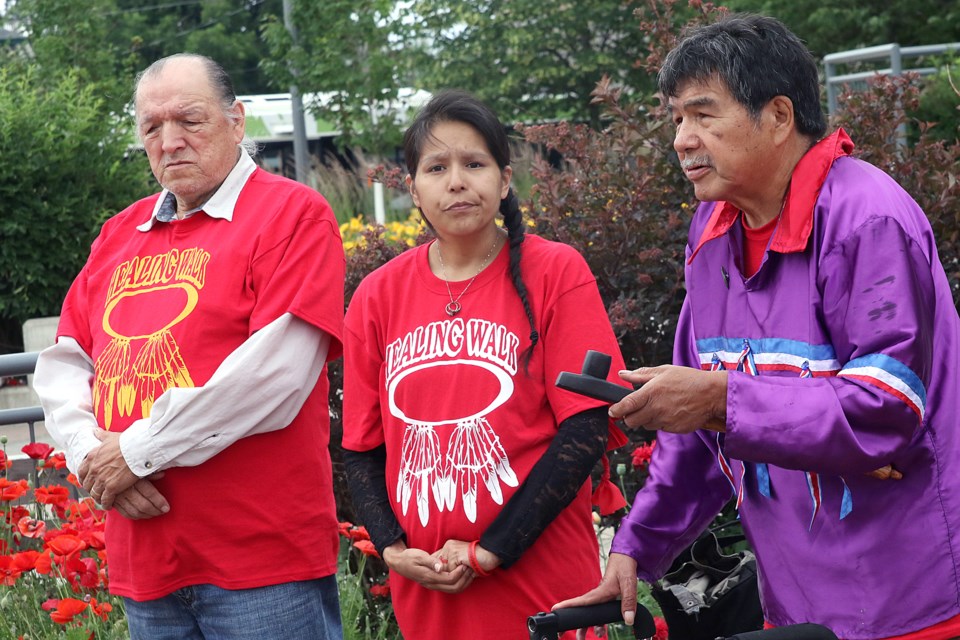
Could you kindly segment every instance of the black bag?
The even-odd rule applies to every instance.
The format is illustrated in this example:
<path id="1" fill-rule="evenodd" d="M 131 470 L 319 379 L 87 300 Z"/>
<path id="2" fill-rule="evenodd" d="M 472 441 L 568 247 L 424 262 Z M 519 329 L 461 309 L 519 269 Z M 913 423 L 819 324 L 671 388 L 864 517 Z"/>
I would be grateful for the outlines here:
<path id="1" fill-rule="evenodd" d="M 760 604 L 755 555 L 749 550 L 731 551 L 730 547 L 745 539 L 742 534 L 720 537 L 716 533 L 722 526 L 705 532 L 676 559 L 668 572 L 659 583 L 653 586 L 652 595 L 660 606 L 672 640 L 709 640 L 763 628 L 764 619 Z"/>

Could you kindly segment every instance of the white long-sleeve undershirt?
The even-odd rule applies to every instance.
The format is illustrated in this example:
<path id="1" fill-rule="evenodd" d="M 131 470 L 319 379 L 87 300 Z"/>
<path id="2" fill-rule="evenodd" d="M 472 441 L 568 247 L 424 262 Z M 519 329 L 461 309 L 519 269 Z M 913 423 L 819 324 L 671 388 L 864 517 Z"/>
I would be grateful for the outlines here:
<path id="1" fill-rule="evenodd" d="M 120 449 L 129 467 L 136 475 L 143 477 L 170 467 L 199 465 L 241 438 L 284 428 L 295 418 L 315 386 L 325 363 L 330 343 L 329 334 L 287 312 L 255 333 L 226 358 L 203 387 L 169 388 L 154 403 L 150 416 L 133 422 L 120 436 Z M 98 427 L 92 404 L 93 361 L 73 338 L 61 337 L 56 344 L 41 352 L 34 377 L 34 388 L 40 397 L 48 433 L 65 450 L 68 468 L 75 473 L 88 453 L 101 443 L 94 434 Z"/>

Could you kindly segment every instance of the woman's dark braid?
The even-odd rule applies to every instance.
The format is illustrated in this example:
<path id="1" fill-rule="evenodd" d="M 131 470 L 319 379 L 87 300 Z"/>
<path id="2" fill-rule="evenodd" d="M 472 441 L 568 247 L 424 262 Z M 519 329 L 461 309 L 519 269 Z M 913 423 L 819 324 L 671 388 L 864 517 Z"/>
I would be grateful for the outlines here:
<path id="1" fill-rule="evenodd" d="M 525 229 L 522 223 L 522 214 L 520 210 L 519 201 L 513 189 L 509 188 L 507 195 L 501 202 L 500 211 L 504 218 L 504 223 L 508 232 L 509 250 L 509 266 L 511 278 L 523 305 L 531 329 L 530 338 L 531 344 L 524 352 L 521 359 L 525 368 L 532 354 L 533 349 L 539 340 L 539 334 L 537 330 L 534 316 L 529 302 L 527 289 L 522 277 L 520 262 L 521 258 L 521 246 L 524 240 Z"/>

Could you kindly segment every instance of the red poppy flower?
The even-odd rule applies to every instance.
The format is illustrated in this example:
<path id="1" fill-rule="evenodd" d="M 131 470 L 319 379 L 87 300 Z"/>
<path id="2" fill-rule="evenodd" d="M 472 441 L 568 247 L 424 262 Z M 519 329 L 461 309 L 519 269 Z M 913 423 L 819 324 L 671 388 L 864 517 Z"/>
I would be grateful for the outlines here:
<path id="1" fill-rule="evenodd" d="M 4 469 L 8 469 L 12 466 L 12 462 L 7 458 L 6 453 L 2 450 L 0 450 L 0 470 Z"/>
<path id="2" fill-rule="evenodd" d="M 653 450 L 656 444 L 656 440 L 652 442 L 638 447 L 631 453 L 633 468 L 639 468 L 648 465 L 651 459 Z"/>
<path id="3" fill-rule="evenodd" d="M 81 551 L 87 547 L 86 543 L 81 540 L 78 536 L 70 534 L 62 534 L 48 540 L 45 547 L 52 551 L 56 556 L 66 556 Z"/>
<path id="4" fill-rule="evenodd" d="M 346 536 L 350 539 L 355 541 L 366 540 L 370 540 L 370 537 L 365 527 L 361 526 L 356 526 L 347 531 Z"/>
<path id="5" fill-rule="evenodd" d="M 601 625 L 602 626 L 592 626 L 587 628 L 585 636 L 586 640 L 606 640 L 607 636 L 607 632 L 606 627 Z"/>
<path id="6" fill-rule="evenodd" d="M 66 479 L 71 484 L 78 488 L 83 488 L 77 476 L 73 473 L 69 473 Z"/>
<path id="7" fill-rule="evenodd" d="M 61 526 L 61 529 L 51 529 L 46 532 L 44 536 L 44 542 L 46 543 L 62 535 L 66 535 L 79 536 L 79 532 L 75 527 L 68 523 Z"/>
<path id="8" fill-rule="evenodd" d="M 58 452 L 47 458 L 44 464 L 44 468 L 62 469 L 66 467 L 65 452 Z"/>
<path id="9" fill-rule="evenodd" d="M 59 603 L 59 599 L 49 599 L 41 604 L 41 609 L 45 611 L 51 611 L 55 610 L 58 603 Z"/>
<path id="10" fill-rule="evenodd" d="M 64 563 L 62 567 L 62 572 L 64 576 L 69 582 L 75 591 L 79 591 L 81 586 L 90 589 L 96 589 L 99 585 L 100 580 L 99 569 L 95 559 L 87 557 L 82 558 L 77 555 L 71 555 Z"/>
<path id="11" fill-rule="evenodd" d="M 353 543 L 353 546 L 360 550 L 364 555 L 375 557 L 379 558 L 380 557 L 373 543 L 369 540 L 358 540 Z"/>
<path id="12" fill-rule="evenodd" d="M 68 487 L 57 485 L 52 486 L 43 486 L 39 487 L 34 490 L 34 497 L 35 501 L 41 504 L 48 504 L 63 507 L 70 498 Z"/>
<path id="13" fill-rule="evenodd" d="M 377 584 L 370 586 L 370 592 L 372 596 L 379 597 L 388 597 L 390 593 L 390 588 L 389 584 L 386 583 L 382 584 Z"/>
<path id="14" fill-rule="evenodd" d="M 39 574 L 44 575 L 48 575 L 52 572 L 53 559 L 51 554 L 49 552 L 45 553 L 40 553 L 36 559 L 34 570 Z"/>
<path id="15" fill-rule="evenodd" d="M 112 612 L 112 605 L 108 602 L 100 603 L 94 598 L 92 598 L 89 604 L 91 611 L 105 621 L 107 620 L 109 612 Z"/>
<path id="16" fill-rule="evenodd" d="M 35 550 L 27 550 L 15 554 L 12 556 L 12 564 L 23 572 L 31 571 L 36 568 L 37 561 L 41 554 Z"/>
<path id="17" fill-rule="evenodd" d="M 54 450 L 54 447 L 46 443 L 34 442 L 21 447 L 21 451 L 31 458 L 39 460 L 44 460 L 52 454 Z"/>
<path id="18" fill-rule="evenodd" d="M 28 538 L 38 538 L 43 537 L 46 529 L 46 524 L 45 522 L 28 517 L 22 517 L 17 524 L 17 528 L 21 535 Z"/>
<path id="19" fill-rule="evenodd" d="M 27 481 L 24 479 L 17 481 L 11 481 L 6 478 L 0 478 L 0 501 L 12 501 L 18 499 L 27 493 L 29 487 Z"/>
<path id="20" fill-rule="evenodd" d="M 86 543 L 87 547 L 92 549 L 99 550 L 105 549 L 105 533 L 101 530 L 88 529 L 81 532 L 80 535 L 81 540 Z"/>
<path id="21" fill-rule="evenodd" d="M 55 610 L 51 612 L 50 616 L 55 623 L 64 625 L 72 621 L 74 617 L 78 615 L 86 609 L 88 605 L 86 602 L 73 598 L 64 598 L 58 602 Z"/>
<path id="22" fill-rule="evenodd" d="M 12 557 L 4 555 L 0 557 L 0 584 L 7 586 L 14 586 L 22 571 L 15 564 Z"/>
<path id="23" fill-rule="evenodd" d="M 9 508 L 6 513 L 5 521 L 12 525 L 19 521 L 22 518 L 30 515 L 29 509 L 21 505 L 16 505 Z"/>
<path id="24" fill-rule="evenodd" d="M 653 635 L 653 640 L 668 640 L 668 628 L 665 619 L 659 617 L 655 617 L 654 620 L 656 632 L 654 636 Z"/>

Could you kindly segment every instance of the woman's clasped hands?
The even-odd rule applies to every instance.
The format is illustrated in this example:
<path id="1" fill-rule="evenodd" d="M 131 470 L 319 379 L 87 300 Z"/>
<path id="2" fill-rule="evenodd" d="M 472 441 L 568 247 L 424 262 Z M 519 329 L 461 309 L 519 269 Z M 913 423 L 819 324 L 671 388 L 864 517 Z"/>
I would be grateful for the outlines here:
<path id="1" fill-rule="evenodd" d="M 476 542 L 449 540 L 437 551 L 429 553 L 421 549 L 407 547 L 404 541 L 400 540 L 384 549 L 382 556 L 384 561 L 390 569 L 426 588 L 447 593 L 458 593 L 463 591 L 478 577 L 485 577 L 498 567 L 501 561 L 496 555 L 479 546 Z"/>

